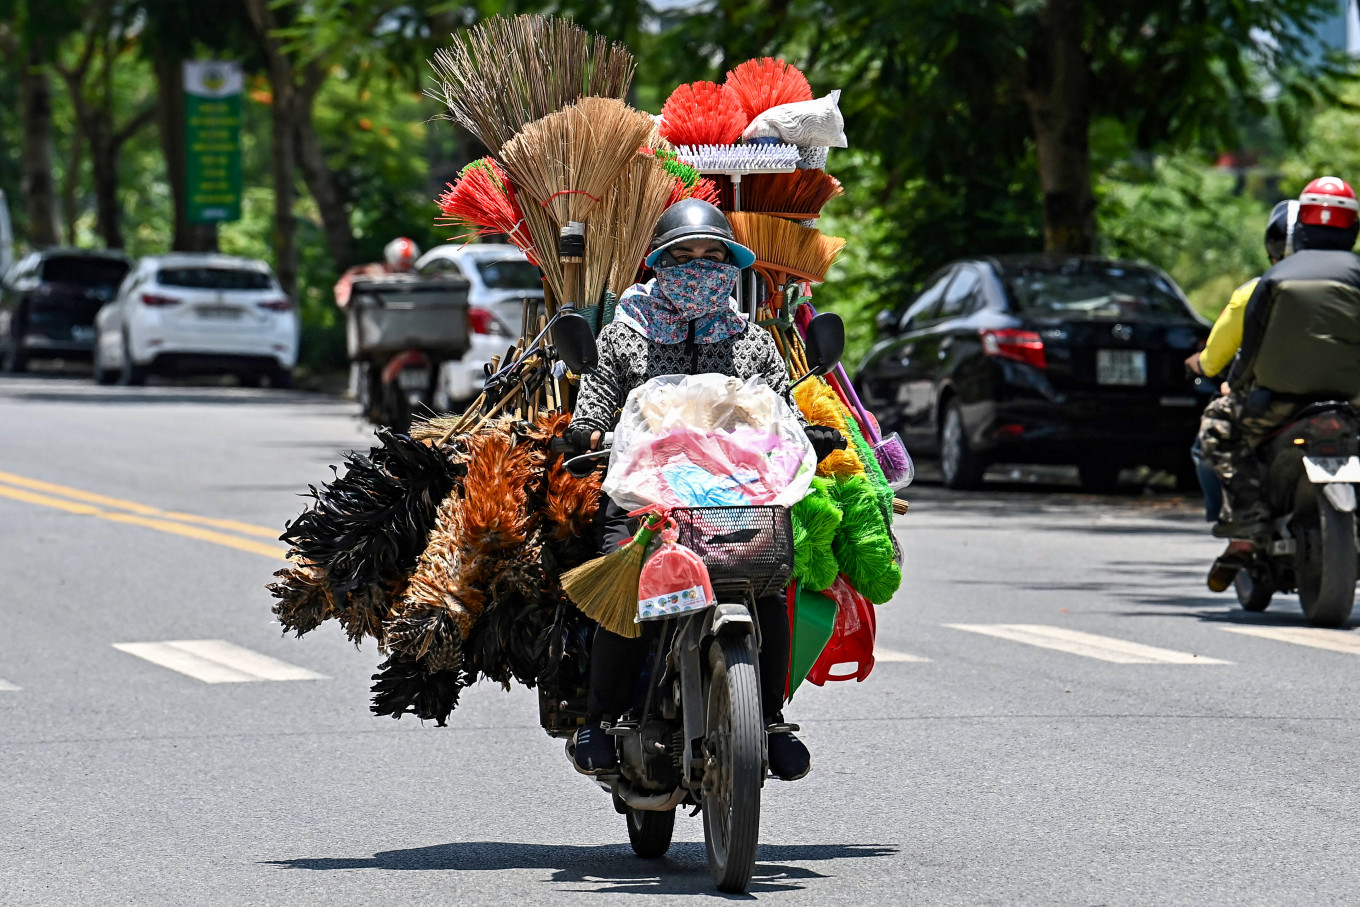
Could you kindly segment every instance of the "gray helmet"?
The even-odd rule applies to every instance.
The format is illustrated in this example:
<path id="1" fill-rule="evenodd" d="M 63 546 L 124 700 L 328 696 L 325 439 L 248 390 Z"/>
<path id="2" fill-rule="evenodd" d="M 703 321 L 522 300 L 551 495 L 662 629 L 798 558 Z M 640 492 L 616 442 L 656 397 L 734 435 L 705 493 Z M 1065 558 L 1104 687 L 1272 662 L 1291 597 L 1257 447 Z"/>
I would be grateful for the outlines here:
<path id="1" fill-rule="evenodd" d="M 727 218 L 717 207 L 698 199 L 685 199 L 673 205 L 664 212 L 655 229 L 650 253 L 645 262 L 648 267 L 655 267 L 658 260 L 669 247 L 677 243 L 697 239 L 709 239 L 723 242 L 729 249 L 730 261 L 740 268 L 748 268 L 756 262 L 756 256 L 749 248 L 737 242 Z"/>

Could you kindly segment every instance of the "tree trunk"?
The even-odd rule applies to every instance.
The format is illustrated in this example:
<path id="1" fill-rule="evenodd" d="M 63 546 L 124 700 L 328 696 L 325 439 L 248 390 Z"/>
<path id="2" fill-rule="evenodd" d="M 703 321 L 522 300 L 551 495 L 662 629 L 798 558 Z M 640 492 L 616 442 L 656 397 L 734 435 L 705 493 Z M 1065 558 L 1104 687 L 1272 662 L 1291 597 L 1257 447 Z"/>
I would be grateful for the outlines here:
<path id="1" fill-rule="evenodd" d="M 121 208 L 118 190 L 118 160 L 120 148 L 112 133 L 112 124 L 105 112 L 91 112 L 83 124 L 85 134 L 90 146 L 92 171 L 95 193 L 97 230 L 103 239 L 107 248 L 122 249 L 124 244 L 121 228 Z"/>
<path id="2" fill-rule="evenodd" d="M 312 72 L 316 64 L 310 63 L 304 85 L 294 94 L 297 154 L 305 182 L 319 210 L 328 247 L 336 270 L 341 273 L 355 263 L 355 241 L 349 218 L 348 201 L 326 159 L 313 119 L 315 97 L 323 80 L 319 72 Z"/>
<path id="3" fill-rule="evenodd" d="M 36 47 L 31 46 L 21 79 L 20 100 L 23 135 L 22 144 L 22 176 L 21 187 L 25 202 L 28 226 L 28 244 L 35 249 L 59 244 L 56 188 L 52 173 L 52 100 L 49 76 L 42 64 L 42 55 Z"/>
<path id="4" fill-rule="evenodd" d="M 185 101 L 183 78 L 183 60 L 158 54 L 153 61 L 157 85 L 157 122 L 160 142 L 170 184 L 174 209 L 172 251 L 212 252 L 218 250 L 217 224 L 190 224 L 187 215 L 188 194 L 186 182 Z"/>
<path id="5" fill-rule="evenodd" d="M 271 161 L 274 196 L 274 219 L 273 240 L 275 273 L 285 294 L 297 301 L 298 260 L 296 246 L 296 219 L 293 209 L 295 196 L 294 175 L 296 164 L 296 153 L 292 115 L 291 90 L 287 85 L 275 82 L 271 114 L 272 138 Z"/>
<path id="6" fill-rule="evenodd" d="M 71 137 L 70 152 L 62 183 L 61 194 L 61 204 L 64 223 L 65 239 L 67 246 L 75 246 L 77 242 L 77 227 L 80 205 L 78 194 L 85 147 L 83 134 L 77 129 Z"/>
<path id="7" fill-rule="evenodd" d="M 1096 244 L 1095 204 L 1092 191 L 1089 134 L 1091 120 L 1090 65 L 1084 46 L 1086 19 L 1085 0 L 1048 0 L 1037 14 L 1035 37 L 1028 45 L 1024 76 L 1024 93 L 1033 125 L 1043 200 L 1045 250 L 1049 252 L 1087 254 L 1094 252 Z"/>

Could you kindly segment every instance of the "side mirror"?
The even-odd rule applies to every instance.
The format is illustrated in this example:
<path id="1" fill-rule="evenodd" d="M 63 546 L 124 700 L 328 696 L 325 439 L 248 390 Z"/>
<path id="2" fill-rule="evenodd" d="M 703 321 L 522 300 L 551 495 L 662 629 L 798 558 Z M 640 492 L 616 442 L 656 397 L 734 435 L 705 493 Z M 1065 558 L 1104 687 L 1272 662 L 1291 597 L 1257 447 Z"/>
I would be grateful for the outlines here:
<path id="1" fill-rule="evenodd" d="M 839 364 L 845 348 L 845 328 L 843 320 L 837 315 L 830 313 L 822 313 L 813 318 L 806 328 L 805 345 L 811 374 L 822 376 L 834 369 Z"/>
<path id="2" fill-rule="evenodd" d="M 898 313 L 890 309 L 884 309 L 878 313 L 875 320 L 878 331 L 882 334 L 889 334 L 894 333 L 899 321 Z"/>
<path id="3" fill-rule="evenodd" d="M 586 374 L 594 370 L 598 363 L 598 351 L 593 331 L 589 322 L 579 314 L 571 313 L 557 315 L 552 330 L 552 341 L 557 354 L 570 370 L 578 374 Z"/>

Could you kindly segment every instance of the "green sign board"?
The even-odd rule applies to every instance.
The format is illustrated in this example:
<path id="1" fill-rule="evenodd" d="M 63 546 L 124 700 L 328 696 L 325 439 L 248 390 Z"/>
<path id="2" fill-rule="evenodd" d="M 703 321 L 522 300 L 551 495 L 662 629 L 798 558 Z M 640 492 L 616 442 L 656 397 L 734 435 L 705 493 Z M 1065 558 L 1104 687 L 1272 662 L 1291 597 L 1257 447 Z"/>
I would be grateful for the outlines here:
<path id="1" fill-rule="evenodd" d="M 243 76 L 238 63 L 189 61 L 184 64 L 186 143 L 186 180 L 187 216 L 190 223 L 199 224 L 238 220 L 241 215 L 242 180 L 241 140 Z"/>

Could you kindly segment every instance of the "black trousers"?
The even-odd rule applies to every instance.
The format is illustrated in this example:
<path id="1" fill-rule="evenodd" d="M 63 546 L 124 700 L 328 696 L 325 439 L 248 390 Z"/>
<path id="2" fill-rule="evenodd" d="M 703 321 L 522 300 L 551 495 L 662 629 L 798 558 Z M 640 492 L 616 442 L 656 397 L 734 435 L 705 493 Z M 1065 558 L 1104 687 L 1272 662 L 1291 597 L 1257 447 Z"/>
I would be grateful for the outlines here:
<path id="1" fill-rule="evenodd" d="M 634 706 L 636 689 L 650 649 L 660 630 L 662 622 L 646 623 L 641 637 L 632 640 L 597 627 L 591 651 L 588 711 L 592 717 L 616 716 Z M 756 599 L 755 608 L 761 634 L 759 662 L 763 714 L 768 721 L 780 712 L 786 684 L 790 651 L 790 634 L 786 601 L 782 593 Z M 636 521 L 629 519 L 626 512 L 602 495 L 596 523 L 597 539 L 601 553 L 610 553 L 635 533 Z"/>

